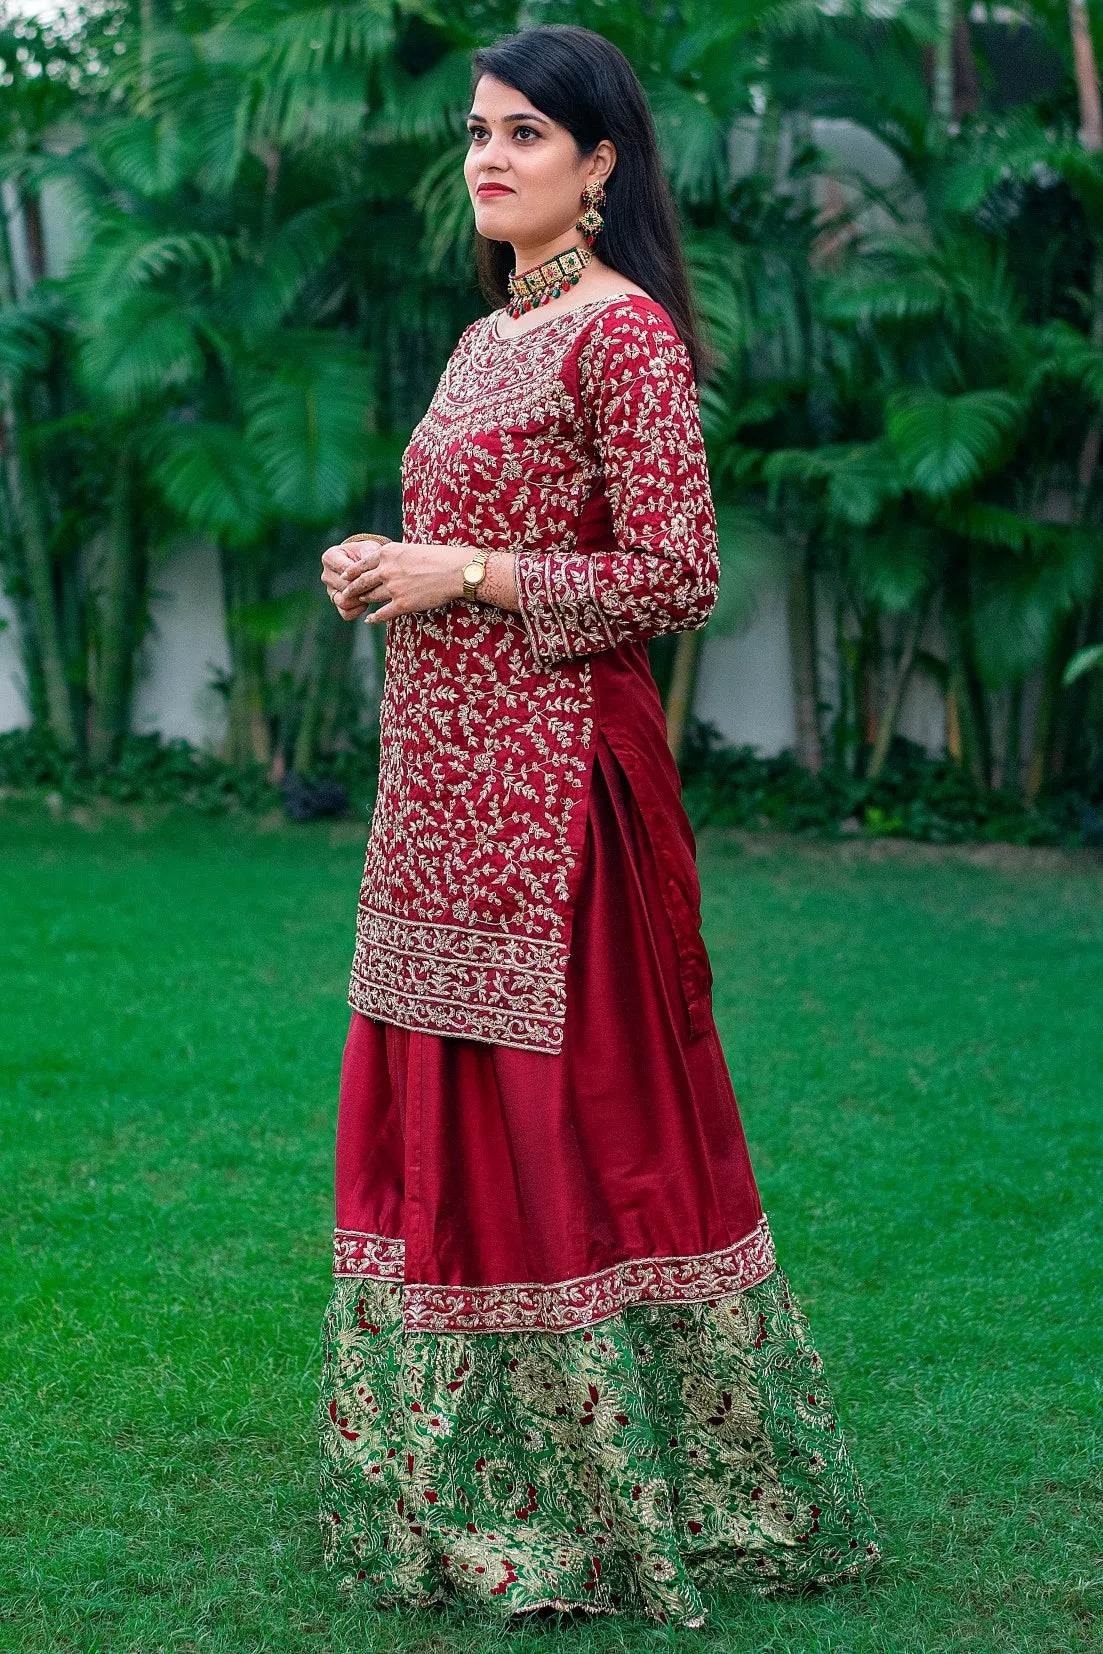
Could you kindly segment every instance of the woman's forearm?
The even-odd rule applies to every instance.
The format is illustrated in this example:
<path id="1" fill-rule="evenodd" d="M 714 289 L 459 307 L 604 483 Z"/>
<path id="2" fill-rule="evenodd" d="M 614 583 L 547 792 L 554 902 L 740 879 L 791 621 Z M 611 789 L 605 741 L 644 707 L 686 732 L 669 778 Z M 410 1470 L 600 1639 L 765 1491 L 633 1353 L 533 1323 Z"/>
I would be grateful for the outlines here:
<path id="1" fill-rule="evenodd" d="M 480 600 L 505 610 L 519 613 L 520 605 L 516 574 L 516 563 L 515 554 L 511 552 L 492 553 L 487 562 L 485 575 L 480 587 Z"/>

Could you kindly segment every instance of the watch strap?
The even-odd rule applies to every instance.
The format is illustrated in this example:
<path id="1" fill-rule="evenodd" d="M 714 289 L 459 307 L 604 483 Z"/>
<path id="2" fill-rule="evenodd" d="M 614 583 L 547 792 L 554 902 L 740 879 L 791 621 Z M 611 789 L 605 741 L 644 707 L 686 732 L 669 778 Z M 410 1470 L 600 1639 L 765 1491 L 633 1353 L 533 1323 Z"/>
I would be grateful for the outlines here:
<path id="1" fill-rule="evenodd" d="M 471 601 L 478 597 L 480 588 L 485 575 L 486 566 L 491 554 L 488 550 L 476 550 L 464 566 L 463 597 Z M 466 577 L 466 569 L 473 563 L 481 564 L 482 572 L 477 581 L 469 581 Z"/>

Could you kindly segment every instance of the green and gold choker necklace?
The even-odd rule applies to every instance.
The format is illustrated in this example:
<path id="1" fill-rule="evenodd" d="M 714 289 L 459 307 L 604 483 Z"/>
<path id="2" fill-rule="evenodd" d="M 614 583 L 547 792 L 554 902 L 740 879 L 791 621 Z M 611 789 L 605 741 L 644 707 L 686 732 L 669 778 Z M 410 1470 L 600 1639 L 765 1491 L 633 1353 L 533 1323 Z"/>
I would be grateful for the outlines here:
<path id="1" fill-rule="evenodd" d="M 521 274 L 511 274 L 508 279 L 509 299 L 506 308 L 510 317 L 515 319 L 561 295 L 575 285 L 591 259 L 590 251 L 584 246 L 574 246 Z"/>

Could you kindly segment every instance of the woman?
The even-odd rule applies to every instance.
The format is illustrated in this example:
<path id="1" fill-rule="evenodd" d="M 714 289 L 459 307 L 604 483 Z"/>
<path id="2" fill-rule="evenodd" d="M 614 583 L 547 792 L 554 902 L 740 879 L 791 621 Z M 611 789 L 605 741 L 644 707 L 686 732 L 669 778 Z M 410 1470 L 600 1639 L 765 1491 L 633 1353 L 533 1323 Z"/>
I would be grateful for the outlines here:
<path id="1" fill-rule="evenodd" d="M 538 1609 L 634 1610 L 689 1625 L 702 1623 L 706 1588 L 743 1584 L 758 1591 L 857 1576 L 876 1556 L 871 1527 L 803 1321 L 776 1266 L 712 1012 L 693 843 L 644 646 L 651 636 L 703 625 L 717 592 L 716 534 L 694 384 L 698 345 L 675 221 L 643 92 L 623 56 L 601 37 L 571 26 L 525 31 L 476 54 L 467 174 L 485 289 L 506 304 L 465 329 L 403 459 L 404 540 L 363 537 L 325 551 L 323 578 L 343 617 L 388 625 L 379 786 L 361 894 L 337 1135 L 335 1270 L 323 1384 L 323 1517 L 328 1561 L 377 1605 L 425 1605 L 458 1593 L 509 1614 Z"/>

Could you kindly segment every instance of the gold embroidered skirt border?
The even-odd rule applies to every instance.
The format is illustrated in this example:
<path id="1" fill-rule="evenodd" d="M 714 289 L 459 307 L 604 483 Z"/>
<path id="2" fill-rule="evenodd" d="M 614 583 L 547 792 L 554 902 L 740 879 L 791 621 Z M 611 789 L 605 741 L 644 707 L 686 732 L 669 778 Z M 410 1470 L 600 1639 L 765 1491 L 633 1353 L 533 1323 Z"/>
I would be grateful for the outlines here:
<path id="1" fill-rule="evenodd" d="M 403 1326 L 408 1332 L 570 1332 L 594 1325 L 633 1305 L 648 1302 L 689 1303 L 713 1300 L 762 1282 L 777 1265 L 767 1218 L 763 1216 L 753 1231 L 724 1249 L 696 1256 L 629 1259 L 587 1277 L 551 1283 L 503 1283 L 475 1286 L 404 1281 L 405 1248 L 402 1240 L 342 1229 L 334 1230 L 333 1270 L 335 1277 L 353 1276 L 403 1282 Z"/>

